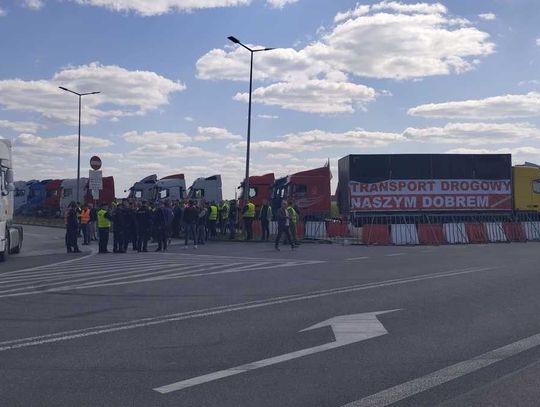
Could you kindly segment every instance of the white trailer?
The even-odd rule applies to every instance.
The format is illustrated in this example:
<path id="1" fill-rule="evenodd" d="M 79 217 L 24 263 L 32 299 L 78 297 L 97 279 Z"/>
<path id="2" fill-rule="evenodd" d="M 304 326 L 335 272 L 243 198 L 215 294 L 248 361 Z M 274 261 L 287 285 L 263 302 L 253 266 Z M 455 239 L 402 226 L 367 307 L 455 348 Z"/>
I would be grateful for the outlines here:
<path id="1" fill-rule="evenodd" d="M 14 177 L 12 165 L 11 144 L 8 140 L 0 139 L 0 261 L 5 261 L 9 254 L 14 254 L 20 252 L 22 245 L 23 235 L 23 231 L 21 227 L 12 225 L 14 206 L 14 194 L 15 190 L 14 181 Z"/>

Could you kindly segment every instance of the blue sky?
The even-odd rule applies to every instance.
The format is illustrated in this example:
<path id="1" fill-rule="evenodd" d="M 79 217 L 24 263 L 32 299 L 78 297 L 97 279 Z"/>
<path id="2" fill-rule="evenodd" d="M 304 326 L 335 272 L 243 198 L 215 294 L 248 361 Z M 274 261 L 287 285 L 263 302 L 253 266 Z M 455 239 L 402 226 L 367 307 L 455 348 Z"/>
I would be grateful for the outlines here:
<path id="1" fill-rule="evenodd" d="M 90 156 L 97 154 L 103 157 L 105 174 L 116 176 L 118 196 L 135 181 L 154 172 L 161 176 L 183 171 L 189 183 L 196 177 L 222 173 L 225 196 L 231 197 L 244 174 L 249 54 L 225 39 L 232 34 L 250 45 L 279 48 L 274 51 L 256 54 L 252 138 L 252 174 L 271 172 L 282 175 L 322 165 L 329 157 L 336 176 L 337 159 L 350 153 L 451 152 L 510 152 L 515 162 L 540 161 L 540 53 L 539 2 L 531 0 L 439 1 L 257 0 L 0 0 L 0 136 L 14 140 L 17 179 L 70 178 L 76 175 L 77 98 L 58 89 L 62 85 L 83 92 L 101 90 L 101 95 L 83 98 L 83 174 Z"/>

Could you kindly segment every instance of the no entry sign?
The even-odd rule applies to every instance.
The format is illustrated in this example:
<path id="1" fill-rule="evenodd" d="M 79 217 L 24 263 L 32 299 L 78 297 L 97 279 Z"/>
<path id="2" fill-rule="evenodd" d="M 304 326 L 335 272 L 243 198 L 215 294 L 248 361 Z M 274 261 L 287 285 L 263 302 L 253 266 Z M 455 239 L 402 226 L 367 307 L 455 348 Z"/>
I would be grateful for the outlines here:
<path id="1" fill-rule="evenodd" d="M 97 156 L 93 156 L 90 160 L 90 165 L 92 169 L 97 171 L 98 170 L 101 168 L 102 164 L 102 163 L 101 159 Z"/>

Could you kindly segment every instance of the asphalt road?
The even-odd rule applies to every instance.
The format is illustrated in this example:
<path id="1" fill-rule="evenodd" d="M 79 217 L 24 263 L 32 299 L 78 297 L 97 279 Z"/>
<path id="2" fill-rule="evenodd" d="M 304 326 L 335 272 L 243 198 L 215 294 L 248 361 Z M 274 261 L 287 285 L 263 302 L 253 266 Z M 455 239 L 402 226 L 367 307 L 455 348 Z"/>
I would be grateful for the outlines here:
<path id="1" fill-rule="evenodd" d="M 429 247 L 371 247 L 307 244 L 294 251 L 285 247 L 277 253 L 270 244 L 212 243 L 196 250 L 174 245 L 168 253 L 137 253 L 97 255 L 90 251 L 77 256 L 64 253 L 62 230 L 26 226 L 23 253 L 0 265 L 0 404 L 4 406 L 204 406 L 305 407 L 404 406 L 537 406 L 540 393 L 540 268 L 538 264 L 540 243 Z"/>

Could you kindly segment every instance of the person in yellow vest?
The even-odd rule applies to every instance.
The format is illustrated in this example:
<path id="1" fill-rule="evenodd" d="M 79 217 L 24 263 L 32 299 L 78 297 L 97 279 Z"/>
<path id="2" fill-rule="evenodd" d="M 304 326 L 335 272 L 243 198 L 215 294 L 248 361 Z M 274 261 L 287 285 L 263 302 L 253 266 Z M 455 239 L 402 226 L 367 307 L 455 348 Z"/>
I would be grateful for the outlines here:
<path id="1" fill-rule="evenodd" d="M 256 209 L 255 205 L 249 200 L 243 210 L 243 215 L 245 231 L 246 235 L 245 240 L 249 241 L 253 239 L 253 231 L 252 227 L 253 225 L 253 221 L 255 217 Z"/>
<path id="2" fill-rule="evenodd" d="M 220 229 L 221 235 L 225 235 L 226 233 L 229 215 L 229 205 L 227 201 L 223 201 L 220 210 Z"/>
<path id="3" fill-rule="evenodd" d="M 212 202 L 209 207 L 208 221 L 208 225 L 211 239 L 215 239 L 217 236 L 216 226 L 218 217 L 218 207 L 215 202 Z"/>
<path id="4" fill-rule="evenodd" d="M 97 213 L 97 221 L 99 241 L 99 253 L 109 253 L 108 249 L 109 233 L 111 225 L 111 216 L 105 204 L 102 203 Z"/>
<path id="5" fill-rule="evenodd" d="M 89 206 L 85 204 L 82 209 L 80 215 L 80 224 L 83 237 L 83 245 L 89 245 L 90 243 L 89 223 L 90 221 L 90 212 Z"/>
<path id="6" fill-rule="evenodd" d="M 289 224 L 291 236 L 292 243 L 294 246 L 298 246 L 297 236 L 297 232 L 298 214 L 294 207 L 293 206 L 293 202 L 289 200 L 287 210 L 290 218 L 290 222 Z"/>

